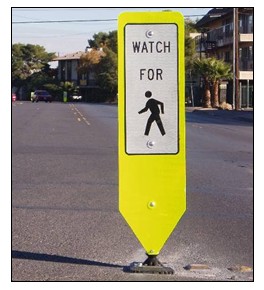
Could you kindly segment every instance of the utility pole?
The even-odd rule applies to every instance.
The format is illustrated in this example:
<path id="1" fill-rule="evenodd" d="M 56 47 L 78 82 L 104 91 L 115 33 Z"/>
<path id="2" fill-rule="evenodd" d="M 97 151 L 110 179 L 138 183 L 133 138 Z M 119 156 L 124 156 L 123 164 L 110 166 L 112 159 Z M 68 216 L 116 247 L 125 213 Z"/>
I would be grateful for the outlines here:
<path id="1" fill-rule="evenodd" d="M 235 110 L 240 110 L 240 97 L 239 78 L 239 27 L 238 22 L 239 24 L 238 13 L 238 8 L 233 8 L 233 109 L 235 106 Z"/>

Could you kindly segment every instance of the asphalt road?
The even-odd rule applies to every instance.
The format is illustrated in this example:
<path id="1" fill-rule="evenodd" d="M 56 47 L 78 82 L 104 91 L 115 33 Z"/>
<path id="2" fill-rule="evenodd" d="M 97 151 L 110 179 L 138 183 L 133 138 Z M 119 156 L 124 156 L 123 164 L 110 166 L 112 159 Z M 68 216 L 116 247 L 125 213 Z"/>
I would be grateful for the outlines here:
<path id="1" fill-rule="evenodd" d="M 224 117 L 198 112 L 187 112 L 187 211 L 159 255 L 160 262 L 175 269 L 175 274 L 171 275 L 128 273 L 124 271 L 131 262 L 143 262 L 146 258 L 144 250 L 118 211 L 117 107 L 113 105 L 46 103 L 18 102 L 12 105 L 12 281 L 253 281 L 253 253 L 253 124 L 230 115 Z M 201 264 L 209 269 L 184 270 L 188 264 Z"/>

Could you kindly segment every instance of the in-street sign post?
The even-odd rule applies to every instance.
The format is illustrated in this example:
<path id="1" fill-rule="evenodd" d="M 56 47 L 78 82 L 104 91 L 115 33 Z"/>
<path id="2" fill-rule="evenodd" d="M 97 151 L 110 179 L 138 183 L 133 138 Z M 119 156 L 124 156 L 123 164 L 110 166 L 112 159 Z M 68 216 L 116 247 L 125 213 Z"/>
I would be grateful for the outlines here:
<path id="1" fill-rule="evenodd" d="M 119 210 L 144 248 L 148 257 L 142 267 L 131 267 L 131 271 L 142 272 L 153 272 L 156 267 L 158 272 L 171 273 L 171 271 L 162 266 L 156 258 L 165 243 L 186 210 L 186 168 L 185 145 L 185 98 L 184 94 L 185 84 L 184 55 L 184 20 L 182 14 L 175 12 L 128 12 L 120 15 L 118 21 L 118 79 L 119 157 Z"/>

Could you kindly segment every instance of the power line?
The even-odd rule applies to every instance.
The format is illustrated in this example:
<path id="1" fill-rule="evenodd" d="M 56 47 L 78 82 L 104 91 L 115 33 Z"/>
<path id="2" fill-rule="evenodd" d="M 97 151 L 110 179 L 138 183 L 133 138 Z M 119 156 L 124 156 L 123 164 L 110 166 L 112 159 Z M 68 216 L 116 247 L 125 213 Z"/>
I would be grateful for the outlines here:
<path id="1" fill-rule="evenodd" d="M 14 24 L 41 24 L 58 23 L 76 23 L 93 22 L 106 22 L 117 21 L 117 19 L 94 19 L 92 20 L 53 20 L 35 21 L 16 21 L 11 23 Z M 205 15 L 203 14 L 198 14 L 194 15 L 186 15 L 183 17 L 187 18 L 194 17 L 200 17 Z"/>
<path id="2" fill-rule="evenodd" d="M 52 23 L 69 23 L 76 22 L 74 23 L 89 22 L 102 22 L 115 21 L 118 19 L 94 19 L 92 20 L 56 20 L 38 21 L 20 21 L 12 22 L 12 24 L 35 24 Z"/>

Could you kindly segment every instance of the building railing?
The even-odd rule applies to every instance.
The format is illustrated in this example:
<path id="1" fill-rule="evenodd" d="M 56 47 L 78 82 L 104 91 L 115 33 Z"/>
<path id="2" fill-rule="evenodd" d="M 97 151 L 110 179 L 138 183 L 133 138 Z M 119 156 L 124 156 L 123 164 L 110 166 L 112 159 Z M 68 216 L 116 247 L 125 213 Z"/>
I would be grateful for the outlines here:
<path id="1" fill-rule="evenodd" d="M 216 29 L 211 30 L 208 32 L 207 33 L 207 40 L 210 41 L 215 41 L 217 46 L 218 47 L 229 44 L 233 42 L 233 23 L 231 23 L 220 27 Z"/>
<path id="2" fill-rule="evenodd" d="M 213 29 L 205 33 L 203 33 L 195 39 L 197 51 L 201 50 L 203 51 L 208 49 L 209 50 L 213 48 L 212 45 L 206 45 L 215 43 L 215 47 L 221 47 L 225 45 L 232 44 L 233 42 L 233 23 L 231 23 L 220 27 L 216 29 Z M 244 21 L 240 23 L 239 28 L 239 33 L 244 34 L 252 34 L 253 32 L 253 26 L 252 22 L 247 22 L 245 23 Z"/>

